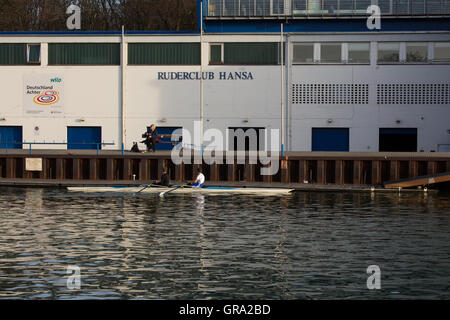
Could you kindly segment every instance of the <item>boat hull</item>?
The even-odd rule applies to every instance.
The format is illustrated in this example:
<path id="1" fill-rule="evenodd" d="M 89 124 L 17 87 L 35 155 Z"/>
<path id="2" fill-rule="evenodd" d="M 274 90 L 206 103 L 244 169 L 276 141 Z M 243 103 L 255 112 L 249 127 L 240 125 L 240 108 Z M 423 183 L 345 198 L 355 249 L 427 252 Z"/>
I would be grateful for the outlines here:
<path id="1" fill-rule="evenodd" d="M 71 187 L 67 188 L 69 192 L 94 193 L 135 193 L 158 194 L 171 191 L 170 194 L 240 194 L 263 195 L 273 194 L 274 195 L 279 195 L 288 194 L 295 190 L 291 189 L 277 188 L 222 188 L 218 187 L 196 188 L 181 188 L 174 190 L 174 188 L 158 187 L 151 187 L 143 190 L 143 187 Z"/>

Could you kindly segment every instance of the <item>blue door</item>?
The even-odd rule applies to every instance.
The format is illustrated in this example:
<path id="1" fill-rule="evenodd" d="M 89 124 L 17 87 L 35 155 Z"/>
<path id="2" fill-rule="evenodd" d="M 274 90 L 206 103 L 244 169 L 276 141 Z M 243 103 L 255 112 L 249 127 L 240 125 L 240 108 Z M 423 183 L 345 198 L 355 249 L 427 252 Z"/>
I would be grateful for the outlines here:
<path id="1" fill-rule="evenodd" d="M 340 152 L 338 151 L 349 152 L 349 128 L 312 128 L 312 151 L 331 151 Z"/>
<path id="2" fill-rule="evenodd" d="M 68 150 L 97 150 L 97 144 L 101 143 L 101 127 L 68 127 L 67 134 Z M 101 145 L 99 145 L 99 149 L 101 149 Z"/>
<path id="3" fill-rule="evenodd" d="M 172 135 L 173 132 L 178 129 L 183 129 L 180 127 L 157 127 L 156 130 L 158 136 L 163 135 L 169 135 L 165 137 L 159 137 L 157 140 L 158 143 L 156 145 L 156 151 L 171 151 L 175 146 L 170 135 Z M 182 142 L 182 138 L 181 136 L 178 142 L 178 143 Z M 150 128 L 148 128 L 148 133 L 150 130 Z"/>
<path id="4" fill-rule="evenodd" d="M 3 149 L 21 149 L 23 148 L 22 143 L 23 142 L 22 137 L 22 127 L 20 126 L 0 126 L 0 148 Z"/>

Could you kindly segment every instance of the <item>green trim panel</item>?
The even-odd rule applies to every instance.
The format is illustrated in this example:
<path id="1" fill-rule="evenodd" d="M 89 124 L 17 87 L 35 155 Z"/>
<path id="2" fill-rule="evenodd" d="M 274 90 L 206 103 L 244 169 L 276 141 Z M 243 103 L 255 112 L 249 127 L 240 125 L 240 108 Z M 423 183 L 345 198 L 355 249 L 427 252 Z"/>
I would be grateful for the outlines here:
<path id="1" fill-rule="evenodd" d="M 128 43 L 128 64 L 131 65 L 200 65 L 200 43 Z"/>
<path id="2" fill-rule="evenodd" d="M 279 43 L 264 43 L 224 43 L 224 65 L 275 65 L 279 64 Z"/>
<path id="3" fill-rule="evenodd" d="M 27 65 L 27 45 L 19 43 L 0 43 L 0 65 Z"/>
<path id="4" fill-rule="evenodd" d="M 120 43 L 49 43 L 49 65 L 120 65 Z"/>

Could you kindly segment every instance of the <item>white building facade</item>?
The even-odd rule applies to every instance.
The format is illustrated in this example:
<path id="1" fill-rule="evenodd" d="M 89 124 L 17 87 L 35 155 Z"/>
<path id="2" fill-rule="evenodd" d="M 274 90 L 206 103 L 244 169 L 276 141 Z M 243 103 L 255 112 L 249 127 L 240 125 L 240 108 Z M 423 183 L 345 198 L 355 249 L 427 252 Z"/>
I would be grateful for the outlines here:
<path id="1" fill-rule="evenodd" d="M 203 122 L 204 131 L 212 128 L 219 129 L 227 137 L 227 129 L 278 129 L 282 132 L 280 144 L 284 151 L 353 151 L 357 152 L 396 151 L 450 151 L 450 34 L 448 17 L 417 21 L 423 28 L 412 27 L 409 31 L 394 26 L 393 20 L 405 25 L 404 20 L 391 18 L 387 30 L 367 30 L 365 19 L 351 20 L 352 30 L 333 31 L 333 25 L 320 29 L 320 19 L 314 20 L 317 26 L 308 26 L 302 31 L 304 20 L 270 17 L 268 28 L 266 20 L 239 20 L 235 17 L 217 17 L 211 10 L 211 3 L 204 3 L 204 32 L 180 33 L 121 32 L 115 33 L 0 33 L 0 148 L 27 148 L 26 143 L 57 143 L 36 145 L 32 149 L 91 148 L 94 143 L 105 142 L 104 150 L 129 150 L 134 142 L 142 140 L 141 135 L 153 123 L 164 133 L 180 127 L 194 133 L 195 122 Z M 262 26 L 257 30 L 252 30 L 259 22 Z M 344 20 L 330 19 L 339 24 Z M 413 15 L 408 23 L 415 22 Z"/>

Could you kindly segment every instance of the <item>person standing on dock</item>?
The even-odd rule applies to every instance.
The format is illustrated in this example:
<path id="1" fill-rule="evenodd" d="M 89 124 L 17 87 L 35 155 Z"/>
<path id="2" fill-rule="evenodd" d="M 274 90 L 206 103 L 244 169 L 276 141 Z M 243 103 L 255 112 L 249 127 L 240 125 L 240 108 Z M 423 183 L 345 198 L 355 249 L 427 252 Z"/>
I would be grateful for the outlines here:
<path id="1" fill-rule="evenodd" d="M 203 173 L 202 172 L 201 168 L 198 168 L 197 170 L 198 174 L 197 177 L 192 186 L 192 188 L 203 188 L 205 181 L 205 177 Z"/>
<path id="2" fill-rule="evenodd" d="M 142 136 L 146 138 L 140 143 L 144 143 L 147 147 L 147 151 L 151 151 L 156 152 L 156 143 L 157 133 L 156 128 L 154 124 L 153 123 L 150 127 L 150 128 L 151 129 Z"/>

